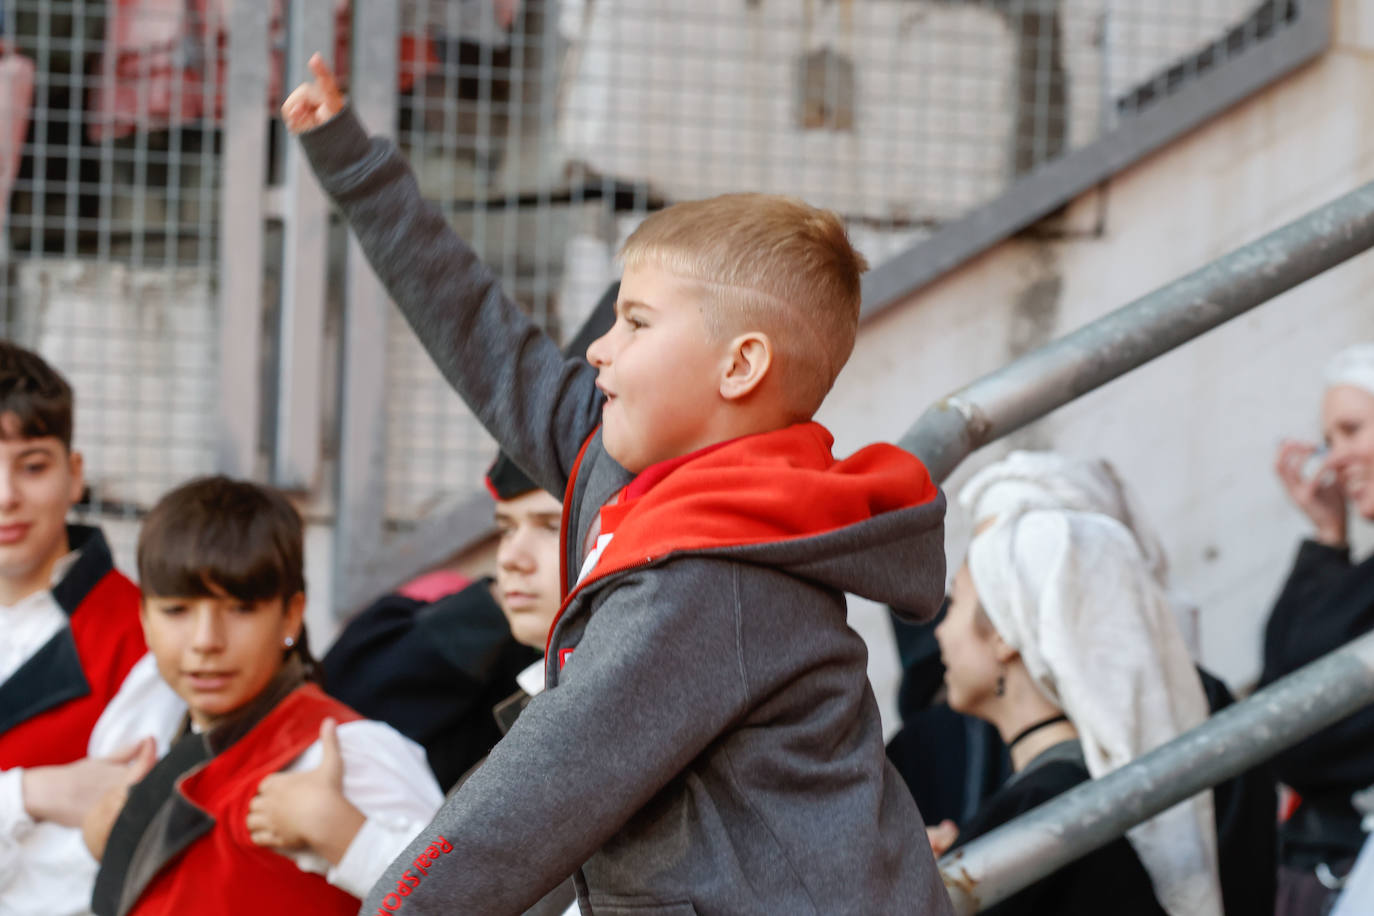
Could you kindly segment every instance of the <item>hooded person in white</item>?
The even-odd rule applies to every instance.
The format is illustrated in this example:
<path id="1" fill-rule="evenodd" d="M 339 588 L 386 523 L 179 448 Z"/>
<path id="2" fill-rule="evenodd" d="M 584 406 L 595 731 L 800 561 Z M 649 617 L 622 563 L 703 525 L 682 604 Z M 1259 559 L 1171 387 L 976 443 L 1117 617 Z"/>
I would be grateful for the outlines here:
<path id="1" fill-rule="evenodd" d="M 962 489 L 957 500 L 977 527 L 998 515 L 1014 510 L 1057 509 L 1102 513 L 1121 523 L 1132 533 L 1155 580 L 1166 592 L 1191 657 L 1199 658 L 1196 605 L 1170 586 L 1168 560 L 1161 541 L 1147 521 L 1136 498 L 1109 462 L 1103 459 L 1077 459 L 1055 452 L 1018 450 L 975 474 Z"/>
<path id="2" fill-rule="evenodd" d="M 982 608 L 1002 639 L 1016 651 L 1038 690 L 1067 716 L 1077 731 L 1089 775 L 1098 778 L 1202 723 L 1209 713 L 1204 692 L 1172 614 L 1171 605 L 1131 532 L 1113 518 L 1090 512 L 1030 509 L 1014 506 L 995 512 L 995 520 L 972 540 L 968 566 Z M 1159 902 L 1171 916 L 1220 916 L 1222 911 L 1212 797 L 1207 791 L 1130 830 L 1128 838 L 1149 875 Z"/>

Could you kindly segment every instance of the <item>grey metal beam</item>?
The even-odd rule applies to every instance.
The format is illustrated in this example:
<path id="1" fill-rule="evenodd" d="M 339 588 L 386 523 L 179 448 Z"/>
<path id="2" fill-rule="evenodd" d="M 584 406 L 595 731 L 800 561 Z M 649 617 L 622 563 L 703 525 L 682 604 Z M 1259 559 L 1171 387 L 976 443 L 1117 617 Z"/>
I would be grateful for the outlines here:
<path id="1" fill-rule="evenodd" d="M 893 306 L 921 288 L 1153 152 L 1320 55 L 1331 41 L 1331 0 L 1310 0 L 1302 4 L 1300 17 L 1271 38 L 1251 46 L 1141 114 L 1125 119 L 1098 140 L 1072 151 L 1017 180 L 992 201 L 941 227 L 934 234 L 868 272 L 864 279 L 861 319 L 868 319 Z"/>
<path id="2" fill-rule="evenodd" d="M 285 192 L 277 421 L 273 468 L 273 483 L 286 489 L 309 490 L 314 486 L 319 469 L 322 404 L 323 343 L 326 284 L 328 212 L 324 194 L 313 177 L 298 143 L 286 145 L 284 173 Z M 290 0 L 286 84 L 288 89 L 311 77 L 307 61 L 315 50 L 331 57 L 334 44 L 334 0 Z"/>
<path id="3" fill-rule="evenodd" d="M 384 532 L 388 314 L 390 301 L 352 232 L 348 236 L 340 390 L 337 514 L 334 535 L 334 610 L 354 610 L 393 582 L 379 587 L 359 575 L 380 546 Z M 398 61 L 399 6 L 392 0 L 354 0 L 352 35 L 354 39 L 351 102 L 364 124 L 384 135 L 392 135 L 397 109 L 396 77 Z"/>
<path id="4" fill-rule="evenodd" d="M 1021 427 L 1063 405 L 1374 246 L 1374 185 L 1373 181 L 1159 289 L 1019 359 L 957 391 L 928 408 L 898 443 L 921 458 L 937 480 L 943 480 L 970 452 Z"/>
<path id="5" fill-rule="evenodd" d="M 241 478 L 257 474 L 261 401 L 260 360 L 263 331 L 263 227 L 262 194 L 266 169 L 268 116 L 269 28 L 270 8 L 264 3 L 235 3 L 230 10 L 228 61 L 225 91 L 218 263 L 218 318 L 219 340 L 218 392 L 220 428 L 215 465 L 224 473 Z"/>
<path id="6" fill-rule="evenodd" d="M 1124 834 L 1128 829 L 1211 786 L 1231 778 L 1374 701 L 1374 636 L 1373 632 L 1359 638 L 1221 712 L 1198 727 L 1104 777 L 1078 786 L 941 859 L 939 865 L 957 913 L 973 915 Z"/>

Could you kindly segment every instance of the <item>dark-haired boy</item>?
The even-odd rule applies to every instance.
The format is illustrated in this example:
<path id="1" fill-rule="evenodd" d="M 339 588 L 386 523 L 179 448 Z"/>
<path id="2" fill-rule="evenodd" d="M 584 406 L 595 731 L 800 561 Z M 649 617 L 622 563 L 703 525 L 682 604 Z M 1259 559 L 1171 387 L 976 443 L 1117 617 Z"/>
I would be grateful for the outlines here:
<path id="1" fill-rule="evenodd" d="M 837 462 L 828 432 L 809 420 L 854 346 L 863 263 L 834 215 L 776 196 L 738 195 L 676 206 L 649 217 L 626 243 L 616 325 L 587 352 L 595 371 L 561 356 L 429 203 L 393 146 L 368 137 L 344 105 L 327 67 L 315 58 L 316 79 L 288 97 L 283 114 L 383 280 L 443 372 L 508 453 L 546 490 L 564 493 L 564 604 L 552 628 L 545 659 L 547 688 L 366 899 L 364 913 L 518 913 L 574 869 L 583 913 L 947 913 L 950 907 L 912 798 L 885 757 L 863 640 L 847 626 L 844 592 L 853 590 L 928 618 L 943 594 L 943 499 L 918 460 L 890 446 L 873 446 Z M 455 847 L 439 861 L 424 855 L 438 831 Z M 403 897 L 392 889 L 411 875 L 415 884 Z"/>
<path id="2" fill-rule="evenodd" d="M 67 382 L 38 355 L 0 339 L 0 914 L 86 914 L 96 867 L 77 830 L 84 812 L 110 787 L 151 764 L 156 748 L 145 736 L 166 736 L 182 705 L 161 682 L 146 650 L 139 622 L 138 589 L 114 568 L 109 547 L 98 529 L 66 524 L 66 516 L 83 489 L 82 458 L 72 450 L 72 392 Z"/>

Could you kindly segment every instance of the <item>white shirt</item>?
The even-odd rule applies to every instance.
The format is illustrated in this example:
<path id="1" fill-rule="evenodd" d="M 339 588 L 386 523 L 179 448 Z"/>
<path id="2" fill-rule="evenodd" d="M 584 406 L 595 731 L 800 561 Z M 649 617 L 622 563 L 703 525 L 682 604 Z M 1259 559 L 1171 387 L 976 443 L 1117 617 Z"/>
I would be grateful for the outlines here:
<path id="1" fill-rule="evenodd" d="M 21 767 L 0 771 L 0 916 L 30 916 L 37 913 L 71 916 L 88 915 L 91 892 L 98 866 L 84 844 L 79 830 L 48 822 L 36 823 L 27 815 L 22 798 Z M 159 677 L 152 656 L 146 654 L 129 672 L 119 690 L 99 718 L 88 743 L 88 756 L 110 756 L 148 735 L 156 739 L 159 756 L 166 751 L 170 738 L 184 714 L 184 704 Z"/>
<path id="2" fill-rule="evenodd" d="M 35 824 L 25 809 L 22 792 L 22 768 L 0 769 L 0 916 L 30 916 L 36 912 L 58 916 L 84 916 L 88 912 L 97 865 L 82 841 L 79 830 L 45 822 Z M 184 713 L 184 704 L 159 677 L 152 657 L 146 654 L 129 672 L 117 693 L 99 717 L 88 741 L 87 752 L 89 756 L 111 756 L 149 734 L 157 740 L 159 754 L 165 752 L 169 739 Z M 67 625 L 69 619 L 48 589 L 26 597 L 12 607 L 0 607 L 0 684 L 6 680 Z M 80 554 L 72 551 L 54 567 L 53 582 L 60 581 Z"/>

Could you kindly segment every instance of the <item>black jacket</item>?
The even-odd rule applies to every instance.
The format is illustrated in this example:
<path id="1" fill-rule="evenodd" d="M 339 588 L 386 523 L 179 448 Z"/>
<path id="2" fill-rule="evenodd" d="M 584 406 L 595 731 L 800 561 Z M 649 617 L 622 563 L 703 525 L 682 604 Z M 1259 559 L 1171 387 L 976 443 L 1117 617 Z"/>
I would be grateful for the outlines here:
<path id="1" fill-rule="evenodd" d="M 1366 836 L 1360 829 L 1360 816 L 1351 803 L 1350 794 L 1374 784 L 1374 707 L 1369 707 L 1319 732 L 1277 756 L 1272 763 L 1279 779 L 1297 791 L 1303 802 L 1280 831 L 1282 862 L 1297 867 L 1309 867 L 1321 861 L 1334 862 L 1355 856 Z M 1374 623 L 1374 556 L 1357 565 L 1351 563 L 1348 549 L 1331 547 L 1308 540 L 1301 544 L 1291 572 L 1272 610 L 1266 628 L 1261 686 L 1271 683 L 1370 630 Z"/>
<path id="2" fill-rule="evenodd" d="M 490 593 L 490 580 L 481 580 L 430 605 L 398 594 L 385 595 L 348 624 L 323 659 L 325 690 L 368 718 L 383 721 L 423 746 L 440 786 L 447 791 L 461 775 L 483 758 L 502 737 L 492 709 L 518 689 L 515 675 L 541 658 L 541 653 L 515 642 L 501 610 Z"/>
<path id="3" fill-rule="evenodd" d="M 1148 873 L 1128 841 L 1123 836 L 1075 861 L 1002 902 L 982 911 L 985 916 L 1032 916 L 1051 913 L 1061 916 L 1086 916 L 1112 912 L 1113 916 L 1164 916 L 1165 912 L 1158 902 Z M 976 816 L 961 829 L 956 849 L 1088 780 L 1089 775 L 1075 740 L 1048 749 L 985 801 Z"/>
<path id="4" fill-rule="evenodd" d="M 888 744 L 888 755 L 907 782 L 927 823 L 934 824 L 947 817 L 965 827 L 1011 773 L 1009 755 L 995 728 L 982 720 L 956 713 L 937 700 L 945 671 L 930 625 L 911 625 L 893 621 L 904 669 L 899 705 L 904 726 Z M 1271 916 L 1276 890 L 1276 796 L 1273 771 L 1268 764 L 1262 764 L 1213 788 L 1221 887 L 1226 916 Z M 1212 715 L 1234 703 L 1234 698 L 1224 683 L 1199 667 L 1198 672 Z M 929 753 L 932 746 L 942 748 L 938 755 Z"/>

